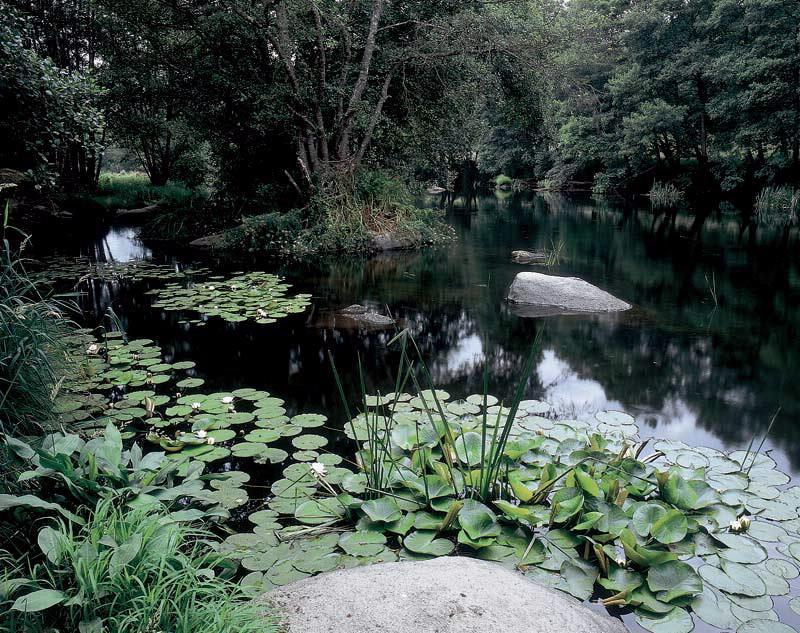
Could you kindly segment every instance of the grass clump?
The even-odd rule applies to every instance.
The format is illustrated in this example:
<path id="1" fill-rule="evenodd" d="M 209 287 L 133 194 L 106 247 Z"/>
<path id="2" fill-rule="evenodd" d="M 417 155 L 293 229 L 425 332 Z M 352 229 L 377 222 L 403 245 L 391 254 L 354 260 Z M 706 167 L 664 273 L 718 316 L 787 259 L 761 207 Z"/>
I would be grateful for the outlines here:
<path id="1" fill-rule="evenodd" d="M 666 183 L 654 182 L 648 195 L 649 195 L 653 208 L 670 208 L 675 206 L 682 200 L 684 195 L 682 191 L 677 188 L 673 183 Z"/>
<path id="2" fill-rule="evenodd" d="M 123 631 L 130 633 L 165 631 L 172 633 L 224 633 L 273 632 L 278 630 L 274 619 L 251 600 L 245 590 L 224 578 L 226 560 L 214 551 L 208 541 L 210 535 L 153 506 L 131 509 L 108 499 L 100 502 L 89 520 L 82 528 L 66 522 L 41 528 L 38 539 L 40 559 L 31 566 L 29 574 L 16 578 L 1 595 L 0 630 L 33 632 L 54 630 L 83 631 Z M 15 576 L 22 571 L 18 563 Z"/>
<path id="3" fill-rule="evenodd" d="M 766 187 L 760 191 L 755 200 L 754 211 L 756 221 L 761 224 L 789 226 L 796 223 L 800 209 L 800 190 L 784 186 L 782 187 Z"/>
<path id="4" fill-rule="evenodd" d="M 27 274 L 21 254 L 22 248 L 16 249 L 4 238 L 0 250 L 0 432 L 27 435 L 39 432 L 41 424 L 52 418 L 53 405 L 64 363 L 60 340 L 68 331 L 68 322 L 64 315 L 64 304 L 45 299 Z"/>
<path id="5" fill-rule="evenodd" d="M 132 172 L 110 173 L 100 174 L 97 192 L 92 199 L 107 209 L 124 209 L 137 208 L 159 203 L 169 206 L 180 207 L 188 204 L 196 197 L 203 199 L 207 197 L 206 192 L 200 189 L 193 189 L 178 181 L 168 183 L 162 186 L 155 186 L 151 184 L 147 175 L 140 172 Z"/>

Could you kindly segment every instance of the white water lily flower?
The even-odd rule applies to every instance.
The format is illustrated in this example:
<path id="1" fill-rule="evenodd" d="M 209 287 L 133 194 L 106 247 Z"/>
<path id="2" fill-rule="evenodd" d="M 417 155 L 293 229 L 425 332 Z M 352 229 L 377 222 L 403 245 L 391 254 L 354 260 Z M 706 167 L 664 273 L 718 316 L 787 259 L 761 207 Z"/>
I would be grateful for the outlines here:
<path id="1" fill-rule="evenodd" d="M 748 516 L 743 516 L 740 518 L 740 522 L 742 526 L 745 530 L 749 528 L 751 524 L 751 518 Z"/>
<path id="2" fill-rule="evenodd" d="M 268 313 L 264 310 L 264 309 L 261 308 L 257 309 L 257 315 L 260 317 L 266 317 Z"/>
<path id="3" fill-rule="evenodd" d="M 731 531 L 739 533 L 742 532 L 746 532 L 750 526 L 752 522 L 750 516 L 743 515 L 735 521 L 731 522 Z"/>
<path id="4" fill-rule="evenodd" d="M 207 431 L 202 429 L 196 431 L 195 434 L 197 437 L 202 439 L 203 438 L 207 437 Z"/>
<path id="5" fill-rule="evenodd" d="M 196 411 L 197 410 L 201 407 L 201 403 L 199 402 L 195 402 L 191 403 L 191 408 Z"/>
<path id="6" fill-rule="evenodd" d="M 310 466 L 312 473 L 315 477 L 324 477 L 327 473 L 325 465 L 321 463 L 317 462 L 312 462 Z"/>
<path id="7" fill-rule="evenodd" d="M 222 398 L 221 401 L 224 404 L 229 404 L 233 403 L 234 399 L 232 396 L 226 396 Z"/>
<path id="8" fill-rule="evenodd" d="M 86 351 L 87 351 L 88 354 L 94 354 L 98 353 L 99 349 L 99 345 L 94 343 L 90 345 L 89 345 Z"/>
<path id="9" fill-rule="evenodd" d="M 211 285 L 206 288 L 209 288 L 207 289 L 212 291 L 216 289 L 215 286 Z"/>

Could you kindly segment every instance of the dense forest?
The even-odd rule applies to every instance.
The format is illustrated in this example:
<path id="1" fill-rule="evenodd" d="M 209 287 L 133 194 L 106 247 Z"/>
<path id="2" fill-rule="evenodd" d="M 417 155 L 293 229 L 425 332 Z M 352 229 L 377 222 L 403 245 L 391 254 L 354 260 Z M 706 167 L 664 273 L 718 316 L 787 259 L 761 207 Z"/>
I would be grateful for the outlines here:
<path id="1" fill-rule="evenodd" d="M 173 181 L 210 188 L 215 214 L 300 209 L 297 223 L 347 223 L 353 206 L 378 206 L 385 217 L 401 214 L 406 189 L 433 186 L 462 191 L 495 181 L 558 190 L 582 189 L 600 193 L 645 193 L 659 185 L 681 192 L 752 199 L 765 187 L 793 186 L 800 181 L 800 4 L 791 0 L 578 0 L 424 1 L 346 0 L 149 0 L 133 3 L 116 0 L 5 0 L 0 23 L 0 134 L 0 167 L 26 172 L 38 190 L 92 191 L 102 170 L 118 164 L 145 171 L 154 186 Z"/>

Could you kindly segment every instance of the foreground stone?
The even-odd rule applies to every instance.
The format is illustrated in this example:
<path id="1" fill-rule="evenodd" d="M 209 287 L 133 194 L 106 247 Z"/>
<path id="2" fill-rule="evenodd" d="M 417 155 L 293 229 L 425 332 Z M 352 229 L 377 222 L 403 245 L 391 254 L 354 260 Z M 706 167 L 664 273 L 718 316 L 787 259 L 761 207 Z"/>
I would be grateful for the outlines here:
<path id="1" fill-rule="evenodd" d="M 630 309 L 631 305 L 581 279 L 573 277 L 562 277 L 533 272 L 523 272 L 518 274 L 510 286 L 507 297 L 508 301 L 515 306 L 515 311 L 521 316 L 544 316 L 550 314 L 609 312 L 624 311 Z"/>
<path id="2" fill-rule="evenodd" d="M 328 573 L 297 582 L 270 592 L 266 597 L 280 609 L 285 617 L 289 633 L 597 633 L 626 633 L 626 627 L 619 621 L 590 609 L 566 594 L 538 585 L 519 573 L 496 564 L 463 557 L 443 557 L 428 561 L 379 564 Z"/>

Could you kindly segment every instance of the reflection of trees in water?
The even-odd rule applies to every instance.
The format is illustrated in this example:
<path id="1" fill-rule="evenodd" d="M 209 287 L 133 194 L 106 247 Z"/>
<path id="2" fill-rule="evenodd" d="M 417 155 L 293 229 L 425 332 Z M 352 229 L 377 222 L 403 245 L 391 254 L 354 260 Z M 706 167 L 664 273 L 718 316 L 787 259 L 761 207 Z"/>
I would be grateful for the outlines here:
<path id="1" fill-rule="evenodd" d="M 489 365 L 492 394 L 511 398 L 536 331 L 544 326 L 542 349 L 552 350 L 578 378 L 597 381 L 610 401 L 619 401 L 633 410 L 669 416 L 678 401 L 697 415 L 697 424 L 730 445 L 746 445 L 755 432 L 764 430 L 775 408 L 784 407 L 771 437 L 800 465 L 800 431 L 792 428 L 800 403 L 792 388 L 800 376 L 794 332 L 800 330 L 800 271 L 790 243 L 764 233 L 742 232 L 736 218 L 723 214 L 653 213 L 608 202 L 573 200 L 551 195 L 522 201 L 515 197 L 482 201 L 479 211 L 454 210 L 448 215 L 460 239 L 452 246 L 407 253 L 391 253 L 370 259 L 336 259 L 306 264 L 286 264 L 284 270 L 299 290 L 313 292 L 315 310 L 336 309 L 359 301 L 389 307 L 415 335 L 437 384 L 459 396 L 483 391 L 483 364 Z M 211 389 L 248 385 L 271 390 L 288 401 L 292 410 L 327 410 L 338 422 L 344 418 L 326 355 L 331 351 L 354 401 L 360 390 L 357 369 L 360 358 L 369 389 L 393 390 L 400 348 L 386 348 L 394 332 L 362 332 L 306 327 L 307 314 L 266 327 L 244 324 L 233 326 L 214 320 L 205 328 L 179 328 L 175 316 L 147 310 L 148 298 L 123 288 L 112 291 L 118 313 L 127 315 L 132 335 L 156 338 L 174 358 L 192 358 Z M 535 320 L 515 317 L 503 301 L 507 285 L 522 268 L 508 261 L 511 249 L 543 249 L 561 238 L 566 244 L 561 263 L 549 272 L 582 277 L 639 306 L 632 312 L 614 316 L 564 317 Z M 109 289 L 98 286 L 91 291 L 98 312 L 110 303 Z M 545 387 L 534 374 L 526 396 L 542 397 Z M 715 311 L 706 280 L 712 273 L 720 303 Z"/>

